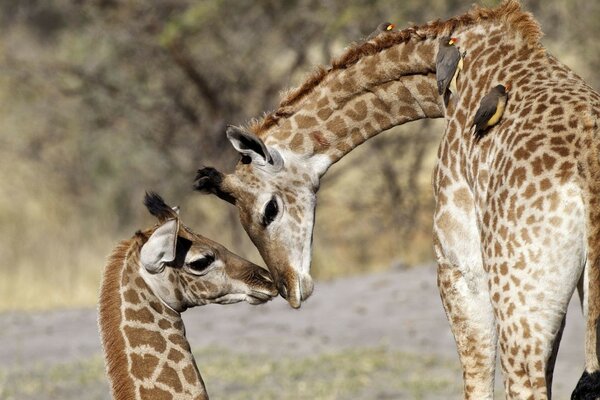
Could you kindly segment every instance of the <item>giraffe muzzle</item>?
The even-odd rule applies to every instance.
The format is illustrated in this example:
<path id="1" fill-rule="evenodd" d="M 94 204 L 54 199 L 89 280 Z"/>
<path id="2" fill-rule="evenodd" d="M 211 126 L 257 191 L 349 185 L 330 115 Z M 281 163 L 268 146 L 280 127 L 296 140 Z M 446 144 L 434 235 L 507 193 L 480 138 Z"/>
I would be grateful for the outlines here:
<path id="1" fill-rule="evenodd" d="M 302 302 L 308 298 L 312 293 L 314 288 L 314 284 L 311 277 L 309 275 L 303 274 L 298 275 L 294 274 L 293 276 L 287 279 L 283 279 L 279 280 L 278 285 L 279 294 L 285 299 L 286 299 L 292 308 L 300 308 Z"/>

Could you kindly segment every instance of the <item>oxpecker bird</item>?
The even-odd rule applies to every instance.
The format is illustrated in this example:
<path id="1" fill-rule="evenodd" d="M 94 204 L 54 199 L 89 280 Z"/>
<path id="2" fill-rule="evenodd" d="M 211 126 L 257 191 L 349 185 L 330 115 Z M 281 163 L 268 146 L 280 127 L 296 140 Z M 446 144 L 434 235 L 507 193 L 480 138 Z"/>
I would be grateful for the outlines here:
<path id="1" fill-rule="evenodd" d="M 483 137 L 486 130 L 499 122 L 504 112 L 508 97 L 508 90 L 510 89 L 510 85 L 504 86 L 500 84 L 491 89 L 490 92 L 481 99 L 480 104 L 471 127 L 475 126 L 474 135 L 478 141 Z"/>
<path id="2" fill-rule="evenodd" d="M 463 62 L 464 52 L 463 55 L 455 44 L 458 40 L 457 38 L 449 37 L 442 37 L 440 41 L 436 62 L 436 76 L 438 88 L 438 94 L 445 96 L 447 90 L 449 90 L 454 96 L 457 92 L 456 85 L 456 80 L 459 73 L 463 66 Z"/>
<path id="3" fill-rule="evenodd" d="M 387 22 L 384 22 L 378 25 L 378 27 L 364 40 L 367 41 L 372 40 L 380 34 L 386 32 L 390 32 L 394 30 L 395 25 L 391 23 Z"/>

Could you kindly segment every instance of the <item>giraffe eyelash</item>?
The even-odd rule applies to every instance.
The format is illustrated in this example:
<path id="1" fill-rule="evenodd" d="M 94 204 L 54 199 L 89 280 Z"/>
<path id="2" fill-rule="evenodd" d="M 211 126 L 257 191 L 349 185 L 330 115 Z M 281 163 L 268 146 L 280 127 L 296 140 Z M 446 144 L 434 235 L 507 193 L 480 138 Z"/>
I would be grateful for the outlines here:
<path id="1" fill-rule="evenodd" d="M 261 222 L 264 227 L 266 227 L 275 220 L 279 212 L 279 205 L 274 195 L 267 203 L 264 208 L 263 216 Z"/>
<path id="2" fill-rule="evenodd" d="M 190 270 L 196 273 L 202 273 L 206 271 L 215 261 L 215 256 L 211 254 L 206 254 L 188 263 L 187 264 Z"/>

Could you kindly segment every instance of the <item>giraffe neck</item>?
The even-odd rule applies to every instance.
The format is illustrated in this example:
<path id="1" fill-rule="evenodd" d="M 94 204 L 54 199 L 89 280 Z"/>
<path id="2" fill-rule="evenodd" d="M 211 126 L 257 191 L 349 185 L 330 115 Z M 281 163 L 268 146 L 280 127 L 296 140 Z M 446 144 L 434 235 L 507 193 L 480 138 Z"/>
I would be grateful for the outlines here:
<path id="1" fill-rule="evenodd" d="M 327 68 L 320 67 L 300 86 L 289 93 L 281 102 L 278 109 L 261 120 L 253 123 L 250 128 L 267 144 L 278 150 L 285 156 L 301 158 L 319 177 L 334 163 L 366 140 L 391 127 L 424 118 L 436 118 L 447 116 L 442 96 L 437 93 L 435 73 L 435 59 L 440 38 L 467 30 L 485 32 L 491 24 L 500 24 L 512 39 L 533 45 L 539 43 L 541 32 L 537 23 L 530 14 L 522 11 L 517 0 L 505 0 L 500 6 L 494 9 L 475 7 L 466 14 L 444 21 L 438 21 L 379 36 L 372 40 L 352 47 L 336 60 Z M 490 70 L 487 65 L 478 65 L 483 69 Z"/>
<path id="2" fill-rule="evenodd" d="M 437 93 L 435 73 L 435 59 L 437 48 L 437 38 L 423 39 L 414 34 L 404 41 L 365 57 L 349 67 L 329 72 L 320 84 L 293 106 L 297 109 L 287 118 L 283 119 L 272 129 L 259 133 L 267 144 L 283 152 L 290 151 L 303 158 L 315 160 L 324 174 L 328 167 L 368 139 L 391 127 L 424 118 L 437 118 L 443 116 L 442 100 Z"/>
<path id="3" fill-rule="evenodd" d="M 131 399 L 207 399 L 205 388 L 186 337 L 183 322 L 179 313 L 169 310 L 149 288 L 139 274 L 139 251 L 143 242 L 138 237 L 120 244 L 113 254 L 104 273 L 99 306 L 99 323 L 108 376 L 114 400 Z"/>

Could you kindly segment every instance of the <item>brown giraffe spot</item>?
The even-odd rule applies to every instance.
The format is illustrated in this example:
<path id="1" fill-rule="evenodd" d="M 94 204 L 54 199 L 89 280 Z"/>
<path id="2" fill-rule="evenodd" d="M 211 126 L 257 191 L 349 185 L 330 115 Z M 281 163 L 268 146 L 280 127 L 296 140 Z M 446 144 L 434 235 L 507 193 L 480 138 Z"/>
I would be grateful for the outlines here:
<path id="1" fill-rule="evenodd" d="M 540 189 L 543 191 L 545 191 L 551 188 L 552 184 L 550 180 L 546 178 L 540 182 Z"/>
<path id="2" fill-rule="evenodd" d="M 139 304 L 140 300 L 138 295 L 136 291 L 132 289 L 128 289 L 128 290 L 124 292 L 123 297 L 126 302 L 133 304 Z"/>
<path id="3" fill-rule="evenodd" d="M 317 108 L 321 108 L 324 107 L 329 104 L 329 98 L 326 96 L 324 96 L 318 99 L 316 104 Z"/>
<path id="4" fill-rule="evenodd" d="M 527 176 L 527 172 L 525 168 L 523 167 L 517 167 L 519 168 L 515 168 L 509 179 L 509 184 L 513 187 L 521 187 L 522 185 L 526 180 Z"/>
<path id="5" fill-rule="evenodd" d="M 210 282 L 197 282 L 196 284 L 199 290 L 206 292 L 215 292 L 218 290 L 216 285 Z"/>
<path id="6" fill-rule="evenodd" d="M 191 365 L 187 365 L 183 370 L 183 374 L 187 382 L 193 385 L 197 384 L 197 382 L 198 382 L 196 369 Z"/>
<path id="7" fill-rule="evenodd" d="M 518 297 L 521 304 L 522 305 L 526 305 L 526 300 L 525 296 L 522 292 L 518 292 Z"/>
<path id="8" fill-rule="evenodd" d="M 176 371 L 172 368 L 167 365 L 163 365 L 162 370 L 156 381 L 163 383 L 172 388 L 177 392 L 182 392 L 183 388 L 178 375 Z"/>
<path id="9" fill-rule="evenodd" d="M 187 341 L 182 335 L 178 334 L 173 334 L 168 336 L 169 341 L 182 349 L 186 351 L 189 351 L 189 345 Z"/>
<path id="10" fill-rule="evenodd" d="M 177 363 L 180 361 L 184 358 L 184 354 L 181 352 L 173 348 L 172 347 L 168 354 L 167 358 L 175 363 Z"/>
<path id="11" fill-rule="evenodd" d="M 322 108 L 317 112 L 317 116 L 323 121 L 327 120 L 333 113 L 333 109 L 328 107 L 324 107 L 326 108 Z"/>
<path id="12" fill-rule="evenodd" d="M 564 125 L 560 124 L 552 124 L 548 127 L 554 132 L 562 132 L 566 130 L 566 128 Z"/>
<path id="13" fill-rule="evenodd" d="M 398 114 L 403 116 L 403 121 L 408 121 L 416 119 L 418 116 L 418 112 L 417 112 L 415 107 L 405 106 L 400 106 L 398 110 Z"/>
<path id="14" fill-rule="evenodd" d="M 158 323 L 159 327 L 164 330 L 171 328 L 172 325 L 171 324 L 168 320 L 164 319 L 161 319 Z"/>
<path id="15" fill-rule="evenodd" d="M 562 157 L 566 157 L 568 156 L 570 152 L 568 147 L 564 146 L 555 146 L 551 147 L 551 150 L 556 153 Z"/>
<path id="16" fill-rule="evenodd" d="M 136 328 L 128 326 L 124 326 L 124 332 L 129 342 L 130 346 L 134 348 L 146 345 L 150 346 L 160 353 L 164 352 L 166 348 L 166 341 L 159 332 L 151 331 L 146 329 L 140 328 Z"/>
<path id="17" fill-rule="evenodd" d="M 372 98 L 370 102 L 372 107 L 371 108 L 377 109 L 384 112 L 385 113 L 389 113 L 391 110 L 391 106 L 378 97 L 374 97 L 376 98 Z"/>
<path id="18" fill-rule="evenodd" d="M 131 355 L 131 372 L 134 377 L 140 380 L 149 379 L 152 375 L 155 369 L 159 362 L 158 358 L 152 355 L 148 354 L 140 355 L 133 353 Z"/>
<path id="19" fill-rule="evenodd" d="M 157 301 L 151 300 L 149 303 L 149 304 L 158 314 L 162 314 L 163 312 L 163 307 L 161 303 Z"/>
<path id="20" fill-rule="evenodd" d="M 354 106 L 346 111 L 346 115 L 355 121 L 362 121 L 367 118 L 368 108 L 365 100 L 361 100 L 355 103 Z"/>
<path id="21" fill-rule="evenodd" d="M 142 308 L 142 309 L 137 311 L 129 308 L 125 309 L 125 319 L 129 321 L 135 320 L 144 323 L 154 323 L 154 317 L 152 313 L 146 308 Z"/>
<path id="22" fill-rule="evenodd" d="M 172 400 L 172 395 L 168 392 L 159 388 L 154 387 L 149 389 L 140 386 L 139 391 L 139 395 L 141 399 L 164 400 Z"/>
<path id="23" fill-rule="evenodd" d="M 460 188 L 454 192 L 454 196 L 453 197 L 454 203 L 457 207 L 463 209 L 466 213 L 471 209 L 472 205 L 471 196 L 469 190 L 465 188 Z"/>
<path id="24" fill-rule="evenodd" d="M 288 193 L 283 194 L 285 195 L 286 202 L 291 205 L 295 204 L 296 202 L 296 198 Z"/>
<path id="25" fill-rule="evenodd" d="M 307 129 L 315 126 L 319 124 L 318 123 L 317 119 L 311 116 L 304 115 L 300 114 L 295 117 L 295 120 L 299 129 Z"/>
<path id="26" fill-rule="evenodd" d="M 302 145 L 304 141 L 304 135 L 300 134 L 302 133 L 299 133 L 295 134 L 290 143 L 290 148 L 295 151 L 296 151 L 300 150 Z"/>
<path id="27" fill-rule="evenodd" d="M 348 128 L 345 122 L 341 117 L 337 116 L 332 119 L 326 124 L 326 128 L 331 132 L 336 135 L 336 136 L 341 138 L 346 136 Z"/>
<path id="28" fill-rule="evenodd" d="M 287 139 L 291 134 L 291 130 L 282 128 L 280 129 L 275 131 L 275 132 L 273 135 L 274 138 L 281 141 L 287 140 Z"/>
<path id="29" fill-rule="evenodd" d="M 532 203 L 532 207 L 537 209 L 541 211 L 543 211 L 543 207 L 544 199 L 540 197 L 535 201 Z"/>
<path id="30" fill-rule="evenodd" d="M 183 299 L 183 295 L 180 289 L 179 288 L 175 288 L 174 291 L 175 298 L 179 301 L 182 301 Z"/>
<path id="31" fill-rule="evenodd" d="M 514 303 L 510 303 L 507 309 L 507 313 L 508 317 L 511 317 L 513 314 L 516 307 L 515 307 Z"/>
<path id="32" fill-rule="evenodd" d="M 377 123 L 378 123 L 381 128 L 386 128 L 390 126 L 391 125 L 391 121 L 385 114 L 379 113 L 375 112 L 377 113 L 374 113 L 373 117 Z"/>
<path id="33" fill-rule="evenodd" d="M 508 269 L 507 262 L 506 264 L 505 262 L 500 265 L 500 273 L 503 275 L 507 275 L 508 271 Z"/>
<path id="34" fill-rule="evenodd" d="M 498 303 L 500 298 L 500 296 L 498 292 L 496 292 L 492 297 L 492 299 L 494 303 Z"/>
<path id="35" fill-rule="evenodd" d="M 141 277 L 136 277 L 134 281 L 138 288 L 142 289 L 146 289 L 147 287 L 144 281 Z"/>
<path id="36" fill-rule="evenodd" d="M 551 217 L 549 220 L 552 225 L 556 227 L 560 226 L 562 223 L 562 219 L 560 217 L 554 216 L 555 217 Z"/>
<path id="37" fill-rule="evenodd" d="M 532 183 L 528 185 L 523 194 L 528 199 L 530 199 L 536 193 L 535 184 Z"/>

